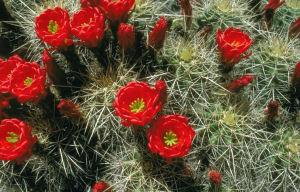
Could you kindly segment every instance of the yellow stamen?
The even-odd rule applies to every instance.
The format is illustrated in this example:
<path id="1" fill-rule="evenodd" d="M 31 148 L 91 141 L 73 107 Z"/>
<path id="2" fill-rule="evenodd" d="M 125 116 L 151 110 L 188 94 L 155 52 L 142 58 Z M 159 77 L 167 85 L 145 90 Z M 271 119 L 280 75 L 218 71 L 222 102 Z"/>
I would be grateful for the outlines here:
<path id="1" fill-rule="evenodd" d="M 86 27 L 90 25 L 86 23 L 84 23 L 80 25 L 83 27 Z M 89 22 L 90 24 L 93 20 L 91 17 Z"/>
<path id="2" fill-rule="evenodd" d="M 163 137 L 164 144 L 169 147 L 171 147 L 177 144 L 178 140 L 177 136 L 174 132 L 170 130 L 170 131 L 165 132 L 164 136 Z"/>
<path id="3" fill-rule="evenodd" d="M 231 44 L 234 46 L 238 47 L 240 43 L 236 41 L 233 41 Z"/>
<path id="4" fill-rule="evenodd" d="M 26 77 L 25 82 L 24 80 L 24 85 L 27 87 L 31 86 L 32 82 L 33 84 L 33 79 L 29 77 Z"/>
<path id="5" fill-rule="evenodd" d="M 58 25 L 56 21 L 50 20 L 49 23 L 48 27 L 48 31 L 52 33 L 53 34 L 55 34 L 58 30 Z"/>
<path id="6" fill-rule="evenodd" d="M 8 135 L 12 136 L 10 137 L 6 137 L 6 141 L 10 143 L 15 143 L 19 141 L 19 135 L 18 135 L 13 132 L 8 132 Z"/>
<path id="7" fill-rule="evenodd" d="M 136 100 L 132 102 L 129 106 L 130 107 L 130 111 L 133 113 L 137 113 L 145 109 L 145 103 L 142 97 L 141 99 L 139 98 L 136 99 Z"/>

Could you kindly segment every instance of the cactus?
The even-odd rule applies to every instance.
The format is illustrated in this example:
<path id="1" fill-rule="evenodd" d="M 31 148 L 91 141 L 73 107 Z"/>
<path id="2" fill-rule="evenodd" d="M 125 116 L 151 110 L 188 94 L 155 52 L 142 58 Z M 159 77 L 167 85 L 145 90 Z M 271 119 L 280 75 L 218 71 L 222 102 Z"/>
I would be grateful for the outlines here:
<path id="1" fill-rule="evenodd" d="M 64 50 L 52 47 L 39 39 L 35 31 L 35 18 L 47 9 L 58 7 L 68 10 L 70 17 L 81 9 L 80 0 L 44 0 L 40 1 L 24 0 L 0 0 L 0 63 L 16 53 L 26 61 L 42 63 L 43 52 L 47 49 L 65 82 L 57 84 L 48 77 L 46 86 L 47 95 L 36 104 L 32 102 L 20 103 L 14 98 L 10 98 L 8 105 L 0 103 L 0 119 L 7 117 L 20 119 L 32 127 L 32 134 L 37 136 L 38 141 L 33 148 L 33 154 L 21 164 L 9 161 L 0 161 L 0 191 L 91 191 L 94 184 L 101 180 L 106 182 L 112 191 L 214 191 L 298 191 L 300 170 L 299 128 L 300 124 L 300 105 L 293 91 L 291 80 L 294 69 L 300 58 L 300 38 L 289 36 L 289 27 L 300 15 L 300 5 L 294 0 L 288 0 L 273 12 L 272 19 L 266 21 L 263 9 L 270 1 L 224 0 L 190 0 L 192 15 L 185 15 L 177 1 L 135 0 L 135 4 L 129 13 L 127 24 L 135 27 L 135 42 L 131 50 L 124 51 L 118 44 L 115 23 L 106 21 L 108 28 L 104 31 L 104 36 L 98 46 L 91 48 L 74 37 L 72 46 Z M 125 127 L 121 123 L 121 118 L 117 116 L 113 104 L 119 89 L 133 81 L 144 81 L 154 88 L 156 80 L 165 80 L 167 87 L 167 100 L 153 120 L 144 126 Z M 158 116 L 177 114 L 185 116 L 195 131 L 191 150 L 182 158 L 177 157 L 168 162 L 157 154 L 152 154 L 148 147 L 147 132 Z M 231 70 L 224 72 L 216 35 L 218 29 L 224 30 L 231 27 L 237 28 L 248 34 L 252 41 L 250 48 L 252 55 L 235 63 Z M 154 50 L 148 43 L 149 35 L 157 22 L 162 16 L 166 18 L 167 30 L 162 46 Z M 76 118 L 59 113 L 57 106 L 61 99 L 66 99 L 80 107 Z M 254 76 L 253 82 L 238 91 L 228 91 L 228 84 L 245 75 Z M 277 101 L 280 111 L 275 120 L 268 119 L 264 111 L 270 101 Z M 221 182 L 212 182 L 209 177 L 210 170 L 218 170 L 222 177 Z M 7 50 L 2 49 L 3 42 L 7 42 Z M 230 46 L 240 46 L 235 41 Z"/>

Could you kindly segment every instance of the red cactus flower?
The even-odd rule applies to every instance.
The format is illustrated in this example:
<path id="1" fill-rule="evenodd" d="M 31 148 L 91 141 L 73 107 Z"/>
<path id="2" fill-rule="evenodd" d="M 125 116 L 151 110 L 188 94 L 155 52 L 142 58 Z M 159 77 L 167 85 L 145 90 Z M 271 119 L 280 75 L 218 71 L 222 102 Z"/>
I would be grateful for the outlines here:
<path id="1" fill-rule="evenodd" d="M 36 23 L 35 29 L 37 36 L 43 41 L 56 48 L 63 49 L 65 49 L 73 43 L 72 36 L 70 28 L 69 20 L 69 16 L 68 11 L 59 7 L 54 8 L 56 9 L 48 9 L 42 13 L 42 14 L 35 18 L 35 25 Z"/>
<path id="2" fill-rule="evenodd" d="M 182 13 L 184 16 L 188 16 L 184 18 L 186 19 L 185 20 L 187 28 L 191 28 L 190 27 L 192 20 L 191 15 L 192 17 L 192 7 L 190 3 L 190 0 L 182 0 L 178 3 L 181 5 L 182 9 Z"/>
<path id="3" fill-rule="evenodd" d="M 152 47 L 157 50 L 161 49 L 163 46 L 166 34 L 168 28 L 167 23 L 164 17 L 162 16 L 154 27 L 153 31 L 149 34 L 148 45 Z"/>
<path id="4" fill-rule="evenodd" d="M 98 182 L 94 185 L 92 189 L 93 191 L 94 192 L 105 192 L 103 191 L 107 192 L 111 192 L 111 189 L 109 189 L 110 185 L 103 181 L 100 181 Z"/>
<path id="5" fill-rule="evenodd" d="M 232 82 L 227 85 L 227 89 L 230 91 L 234 91 L 237 92 L 241 89 L 246 86 L 250 83 L 252 83 L 254 77 L 251 75 L 246 75 Z"/>
<path id="6" fill-rule="evenodd" d="M 99 5 L 99 3 L 100 5 L 99 0 L 80 0 L 82 8 L 91 7 L 95 7 Z"/>
<path id="7" fill-rule="evenodd" d="M 105 31 L 104 26 L 105 28 L 105 19 L 99 8 L 94 7 L 88 7 L 82 9 L 77 13 L 74 14 L 72 18 L 71 25 L 71 30 L 73 34 L 74 35 L 80 39 L 85 42 L 85 44 L 91 47 L 96 47 L 98 44 L 102 39 Z"/>
<path id="8" fill-rule="evenodd" d="M 191 144 L 195 134 L 193 127 L 188 125 L 188 121 L 186 117 L 179 115 L 169 115 L 165 116 L 161 116 L 154 122 L 152 127 L 148 131 L 147 135 L 148 141 L 148 146 L 152 153 L 158 153 L 162 157 L 166 158 L 167 162 L 171 162 L 172 158 L 178 157 L 182 157 L 187 154 L 191 147 Z"/>
<path id="9" fill-rule="evenodd" d="M 25 63 L 19 63 L 16 68 L 15 68 L 11 74 L 10 87 L 10 93 L 18 98 L 18 101 L 22 103 L 32 100 L 35 102 L 39 101 L 39 100 L 45 93 L 45 87 L 46 73 L 45 69 L 40 67 L 37 63 L 33 62 L 32 63 L 28 62 L 23 62 Z"/>
<path id="10" fill-rule="evenodd" d="M 15 55 L 11 57 L 6 61 L 4 60 L 0 61 L 0 72 L 1 70 L 0 77 L 0 92 L 5 93 L 9 92 L 10 86 L 11 75 L 14 70 L 18 64 L 19 65 L 21 63 L 25 63 L 25 61 L 21 59 L 18 55 Z"/>
<path id="11" fill-rule="evenodd" d="M 281 0 L 270 0 L 268 4 L 265 6 L 263 10 L 271 9 L 275 10 L 274 11 L 278 8 L 283 4 L 285 3 L 285 0 L 281 2 Z"/>
<path id="12" fill-rule="evenodd" d="M 135 30 L 134 26 L 127 25 L 123 23 L 120 23 L 118 30 L 118 34 L 117 32 L 118 38 L 118 42 L 120 46 L 123 50 L 129 50 L 133 48 L 135 41 Z"/>
<path id="13" fill-rule="evenodd" d="M 63 99 L 61 99 L 61 100 L 57 107 L 58 108 L 60 113 L 68 117 L 73 118 L 77 118 L 81 116 L 81 112 L 79 110 L 79 106 L 67 100 Z"/>
<path id="14" fill-rule="evenodd" d="M 212 181 L 217 184 L 220 184 L 222 180 L 222 176 L 221 173 L 216 170 L 211 170 L 208 174 L 209 177 L 211 181 Z"/>
<path id="15" fill-rule="evenodd" d="M 300 16 L 291 26 L 289 29 L 289 33 L 290 35 L 294 35 L 296 38 L 297 36 L 300 37 Z"/>
<path id="16" fill-rule="evenodd" d="M 31 155 L 32 153 L 32 149 L 33 145 L 37 142 L 37 140 L 36 136 L 32 136 L 31 133 L 31 126 L 27 127 L 25 123 L 24 122 L 17 119 L 5 119 L 1 121 L 0 130 L 0 159 L 3 160 L 8 161 L 17 160 L 18 164 L 22 163 L 24 159 L 28 159 Z"/>
<path id="17" fill-rule="evenodd" d="M 279 103 L 276 101 L 272 101 L 267 104 L 267 109 L 266 107 L 265 113 L 268 119 L 270 120 L 274 119 L 274 118 L 279 116 Z"/>
<path id="18" fill-rule="evenodd" d="M 116 23 L 117 22 L 119 23 L 123 22 L 127 22 L 128 19 L 130 15 L 129 12 L 135 2 L 135 0 L 116 0 L 118 1 L 112 0 L 99 0 L 100 2 L 100 7 L 104 14 L 112 23 Z"/>
<path id="19" fill-rule="evenodd" d="M 217 34 L 216 38 L 221 55 L 222 62 L 226 63 L 225 64 L 224 68 L 230 70 L 234 65 L 234 64 L 238 63 L 241 59 L 249 57 L 252 53 L 252 52 L 247 55 L 243 56 L 241 55 L 249 49 L 252 43 L 252 40 L 247 33 L 243 33 L 240 29 L 236 29 L 232 27 L 228 28 L 227 28 L 223 33 L 221 29 L 217 29 Z"/>
<path id="20" fill-rule="evenodd" d="M 160 100 L 160 91 L 156 89 L 152 88 L 145 82 L 130 82 L 125 86 L 118 90 L 117 97 L 113 104 L 117 115 L 123 119 L 121 123 L 125 126 L 129 126 L 133 124 L 143 126 L 147 123 L 151 121 L 157 113 L 161 110 L 162 104 Z"/>

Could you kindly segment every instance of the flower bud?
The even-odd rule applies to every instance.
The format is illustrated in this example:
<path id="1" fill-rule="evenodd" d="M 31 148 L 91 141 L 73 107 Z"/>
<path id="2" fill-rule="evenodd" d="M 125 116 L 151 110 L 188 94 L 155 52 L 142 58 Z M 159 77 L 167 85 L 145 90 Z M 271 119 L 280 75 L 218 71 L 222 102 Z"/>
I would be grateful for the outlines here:
<path id="1" fill-rule="evenodd" d="M 161 49 L 163 46 L 166 34 L 168 28 L 167 23 L 164 17 L 162 16 L 154 27 L 153 31 L 149 34 L 148 45 L 152 47 L 157 50 Z"/>
<path id="2" fill-rule="evenodd" d="M 79 106 L 67 100 L 63 99 L 62 99 L 58 105 L 57 108 L 58 108 L 60 113 L 68 117 L 73 118 L 77 118 L 81 116 L 82 115 L 80 111 L 79 110 Z"/>
<path id="3" fill-rule="evenodd" d="M 121 23 L 118 28 L 118 34 L 117 32 L 118 38 L 118 42 L 121 48 L 126 51 L 127 50 L 133 49 L 135 41 L 135 30 L 134 26 L 127 25 L 123 23 Z"/>
<path id="4" fill-rule="evenodd" d="M 294 37 L 299 37 L 300 39 L 300 16 L 291 26 L 289 29 L 289 35 L 296 36 Z"/>
<path id="5" fill-rule="evenodd" d="M 250 83 L 252 83 L 254 77 L 251 75 L 246 75 L 232 82 L 227 85 L 227 89 L 230 91 L 234 91 L 237 92 Z"/>
<path id="6" fill-rule="evenodd" d="M 209 177 L 211 181 L 217 184 L 220 184 L 222 181 L 222 177 L 221 173 L 216 170 L 211 170 L 208 174 Z"/>

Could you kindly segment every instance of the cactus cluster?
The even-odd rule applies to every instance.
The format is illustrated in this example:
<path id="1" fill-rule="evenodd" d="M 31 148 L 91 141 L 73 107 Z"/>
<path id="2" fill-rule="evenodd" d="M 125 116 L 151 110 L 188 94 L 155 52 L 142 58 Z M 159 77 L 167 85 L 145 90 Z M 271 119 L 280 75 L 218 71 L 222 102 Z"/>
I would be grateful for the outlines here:
<path id="1" fill-rule="evenodd" d="M 17 118 L 32 128 L 31 135 L 38 140 L 33 144 L 31 156 L 20 161 L 0 161 L 0 191 L 47 191 L 51 192 L 106 191 L 128 192 L 165 191 L 194 192 L 249 191 L 299 191 L 300 181 L 300 78 L 299 74 L 300 48 L 300 5 L 299 0 L 275 1 L 271 0 L 120 0 L 0 0 L 0 64 L 16 54 L 26 61 L 39 63 L 48 72 L 44 95 L 29 102 L 20 102 L 6 93 L 0 93 L 0 120 Z M 53 46 L 37 35 L 37 18 L 47 10 L 59 7 L 69 14 L 70 18 L 86 6 L 98 6 L 106 20 L 101 26 L 103 36 L 88 42 L 71 34 L 72 46 L 66 40 L 64 46 Z M 164 126 L 158 121 L 171 115 L 184 115 L 195 136 L 190 135 L 192 142 L 185 152 L 180 151 L 169 161 L 164 155 L 151 153 L 159 148 L 149 141 L 149 131 Z M 148 107 L 145 99 L 139 98 L 128 104 L 130 113 L 136 115 L 132 118 L 118 111 L 121 105 L 118 97 L 131 81 L 136 86 L 145 82 L 154 93 L 135 93 L 159 98 L 153 105 L 161 107 L 144 120 L 136 114 Z M 121 21 L 104 7 L 105 2 L 126 2 L 130 10 L 120 17 Z M 167 139 L 165 148 L 172 147 L 183 140 L 170 130 L 164 135 Z M 167 94 L 162 98 L 157 85 L 160 80 L 166 83 Z M 55 35 L 60 26 L 51 20 L 49 31 Z M 18 137 L 9 131 L 10 137 L 5 139 L 10 143 L 17 143 Z M 5 146 L 0 139 L 0 155 Z M 83 27 L 93 22 L 91 18 Z M 138 120 L 144 121 L 135 125 Z"/>

